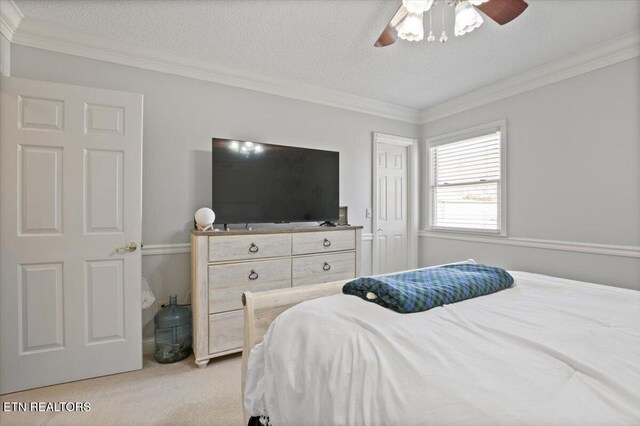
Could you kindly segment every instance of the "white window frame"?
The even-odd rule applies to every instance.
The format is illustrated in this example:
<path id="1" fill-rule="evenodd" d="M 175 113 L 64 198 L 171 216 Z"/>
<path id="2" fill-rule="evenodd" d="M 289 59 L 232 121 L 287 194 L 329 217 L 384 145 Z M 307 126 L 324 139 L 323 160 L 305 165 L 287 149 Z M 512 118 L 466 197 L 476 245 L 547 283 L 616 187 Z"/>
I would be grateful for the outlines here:
<path id="1" fill-rule="evenodd" d="M 500 120 L 454 132 L 426 139 L 426 148 L 424 151 L 424 158 L 425 170 L 427 170 L 427 181 L 425 198 L 427 201 L 427 205 L 425 218 L 426 230 L 433 232 L 490 235 L 503 237 L 507 237 L 507 130 L 506 119 Z M 433 181 L 433 176 L 431 172 L 431 148 L 441 145 L 458 142 L 464 140 L 489 134 L 500 131 L 500 181 L 498 187 L 498 219 L 499 231 L 477 229 L 461 228 L 440 227 L 432 225 L 433 211 L 433 193 L 432 189 Z"/>

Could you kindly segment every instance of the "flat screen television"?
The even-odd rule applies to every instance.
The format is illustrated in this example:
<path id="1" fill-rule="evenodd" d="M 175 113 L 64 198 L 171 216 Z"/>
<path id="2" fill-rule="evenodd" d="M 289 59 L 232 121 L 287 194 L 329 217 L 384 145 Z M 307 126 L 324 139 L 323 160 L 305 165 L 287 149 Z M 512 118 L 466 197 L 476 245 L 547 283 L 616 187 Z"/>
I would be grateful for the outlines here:
<path id="1" fill-rule="evenodd" d="M 216 223 L 223 224 L 252 223 L 273 223 L 327 221 L 334 221 L 338 219 L 339 211 L 339 153 L 337 152 L 225 139 L 214 138 L 212 142 L 212 208 L 216 215 Z"/>

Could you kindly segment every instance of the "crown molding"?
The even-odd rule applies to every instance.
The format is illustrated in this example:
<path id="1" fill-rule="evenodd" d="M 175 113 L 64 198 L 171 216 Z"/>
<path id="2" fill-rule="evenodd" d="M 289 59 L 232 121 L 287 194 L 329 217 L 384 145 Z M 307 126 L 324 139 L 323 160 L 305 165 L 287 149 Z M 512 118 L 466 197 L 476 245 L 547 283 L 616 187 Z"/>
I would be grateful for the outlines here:
<path id="1" fill-rule="evenodd" d="M 0 33 L 11 42 L 13 40 L 13 36 L 24 16 L 12 0 L 0 0 Z"/>
<path id="2" fill-rule="evenodd" d="M 635 31 L 624 36 L 568 56 L 495 83 L 454 98 L 434 106 L 423 109 L 420 113 L 420 124 L 426 124 L 471 109 L 554 83 L 630 59 L 640 55 L 640 31 Z"/>
<path id="3" fill-rule="evenodd" d="M 411 123 L 417 125 L 419 110 L 386 102 L 344 93 L 336 90 L 328 89 L 273 77 L 269 77 L 217 65 L 207 61 L 171 52 L 154 49 L 132 43 L 80 32 L 55 24 L 26 17 L 14 33 L 12 42 L 20 45 L 109 62 L 227 85 L 329 106 Z"/>
<path id="4" fill-rule="evenodd" d="M 24 17 L 12 0 L 0 0 L 0 31 L 11 43 L 72 55 L 207 81 L 353 111 L 414 124 L 426 124 L 468 110 L 630 59 L 640 55 L 640 30 L 624 36 L 516 75 L 501 81 L 421 110 L 306 84 L 237 70 L 185 55 L 146 47 L 132 43 L 76 31 L 57 24 Z"/>

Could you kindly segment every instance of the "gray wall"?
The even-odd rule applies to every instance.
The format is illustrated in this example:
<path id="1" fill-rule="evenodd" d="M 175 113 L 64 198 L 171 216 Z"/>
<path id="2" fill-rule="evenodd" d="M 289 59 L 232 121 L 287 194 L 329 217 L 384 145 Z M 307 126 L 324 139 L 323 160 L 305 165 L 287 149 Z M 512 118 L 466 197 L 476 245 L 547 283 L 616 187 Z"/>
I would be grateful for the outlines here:
<path id="1" fill-rule="evenodd" d="M 376 131 L 409 137 L 437 135 L 504 118 L 508 127 L 508 233 L 513 237 L 634 246 L 640 246 L 640 59 L 631 60 L 436 121 L 420 127 L 364 114 L 201 81 L 14 45 L 11 50 L 11 74 L 20 77 L 144 93 L 143 240 L 145 244 L 186 243 L 194 211 L 210 201 L 210 158 L 208 154 L 211 137 L 216 136 L 339 150 L 341 154 L 341 204 L 348 205 L 351 223 L 365 226 L 365 233 L 371 232 L 370 220 L 365 218 L 365 208 L 371 205 L 371 132 Z M 640 289 L 640 259 L 420 237 L 420 261 L 423 266 L 469 258 L 510 268 Z M 169 294 L 177 293 L 182 300 L 190 287 L 189 254 L 143 256 L 143 272 L 159 299 L 165 301 Z M 371 270 L 370 241 L 363 248 L 365 273 Z M 144 313 L 145 335 L 151 335 L 153 309 Z"/>
<path id="2" fill-rule="evenodd" d="M 422 137 L 431 137 L 505 118 L 507 122 L 508 188 L 508 233 L 511 237 L 640 247 L 640 59 L 636 58 L 429 123 L 421 128 Z M 516 269 L 640 289 L 640 259 L 548 250 L 421 237 L 420 258 L 422 265 L 430 265 L 472 257 L 480 261 Z M 423 179 L 428 171 L 425 164 Z"/>
<path id="3" fill-rule="evenodd" d="M 340 151 L 340 203 L 349 207 L 349 219 L 352 224 L 365 226 L 364 233 L 371 232 L 370 219 L 365 219 L 365 209 L 371 205 L 371 132 L 380 132 L 409 137 L 418 136 L 418 126 L 369 115 L 252 91 L 115 64 L 14 45 L 11 51 L 11 75 L 18 77 L 142 93 L 144 98 L 143 223 L 143 244 L 188 243 L 193 214 L 197 208 L 210 205 L 211 189 L 210 143 L 212 137 L 232 138 Z M 159 300 L 167 300 L 169 294 L 177 293 L 181 301 L 190 287 L 190 254 L 143 256 L 143 272 Z M 365 272 L 371 269 L 370 242 L 363 247 Z M 148 336 L 153 312 L 146 311 L 145 318 Z"/>

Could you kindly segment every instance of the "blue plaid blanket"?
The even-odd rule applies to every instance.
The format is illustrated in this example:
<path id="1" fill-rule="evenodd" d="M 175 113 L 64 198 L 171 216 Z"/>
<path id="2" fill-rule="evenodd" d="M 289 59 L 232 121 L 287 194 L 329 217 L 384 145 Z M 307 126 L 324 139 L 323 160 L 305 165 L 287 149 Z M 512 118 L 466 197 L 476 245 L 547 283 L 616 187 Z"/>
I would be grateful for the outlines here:
<path id="1" fill-rule="evenodd" d="M 477 264 L 453 264 L 432 268 L 427 268 L 384 276 L 359 278 L 344 285 L 343 293 L 353 295 L 401 313 L 411 313 L 425 311 L 432 308 L 496 292 L 511 286 L 514 281 L 513 277 L 503 269 L 495 267 Z"/>

